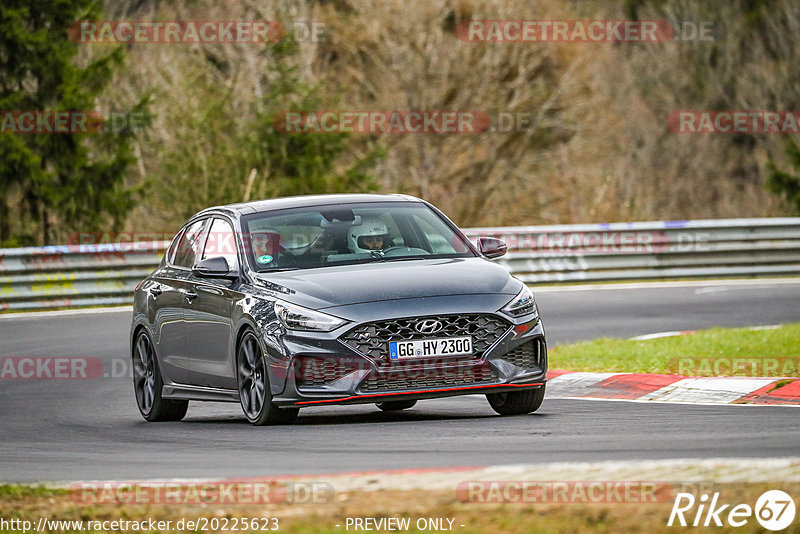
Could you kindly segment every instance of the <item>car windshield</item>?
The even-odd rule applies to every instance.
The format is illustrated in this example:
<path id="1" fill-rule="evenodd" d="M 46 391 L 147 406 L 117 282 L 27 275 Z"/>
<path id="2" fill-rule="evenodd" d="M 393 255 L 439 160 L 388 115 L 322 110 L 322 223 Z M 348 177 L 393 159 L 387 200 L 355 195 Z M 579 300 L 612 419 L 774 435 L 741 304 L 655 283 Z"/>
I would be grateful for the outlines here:
<path id="1" fill-rule="evenodd" d="M 258 271 L 317 268 L 339 265 L 375 262 L 404 261 L 434 258 L 470 257 L 475 255 L 465 238 L 454 230 L 444 219 L 424 204 L 403 202 L 397 203 L 363 204 L 322 206 L 252 214 L 243 218 L 243 242 L 250 265 Z"/>

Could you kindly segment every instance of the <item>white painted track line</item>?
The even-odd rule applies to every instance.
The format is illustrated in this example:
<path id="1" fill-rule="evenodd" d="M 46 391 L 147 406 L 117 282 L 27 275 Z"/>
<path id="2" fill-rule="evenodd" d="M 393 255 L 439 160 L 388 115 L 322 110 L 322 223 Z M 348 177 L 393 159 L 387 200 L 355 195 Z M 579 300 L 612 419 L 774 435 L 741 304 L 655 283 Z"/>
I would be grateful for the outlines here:
<path id="1" fill-rule="evenodd" d="M 119 313 L 125 312 L 132 313 L 132 306 L 114 306 L 116 307 L 88 308 L 78 309 L 31 312 L 8 313 L 0 314 L 0 320 L 52 318 L 57 317 L 80 315 L 98 314 Z"/>
<path id="2" fill-rule="evenodd" d="M 619 283 L 606 283 L 571 285 L 553 285 L 539 286 L 529 283 L 528 285 L 534 289 L 535 293 L 546 293 L 557 292 L 607 290 L 636 289 L 651 289 L 693 287 L 751 286 L 792 285 L 800 285 L 800 278 L 763 278 L 761 279 L 702 280 L 673 281 L 661 282 L 657 281 L 649 282 Z"/>

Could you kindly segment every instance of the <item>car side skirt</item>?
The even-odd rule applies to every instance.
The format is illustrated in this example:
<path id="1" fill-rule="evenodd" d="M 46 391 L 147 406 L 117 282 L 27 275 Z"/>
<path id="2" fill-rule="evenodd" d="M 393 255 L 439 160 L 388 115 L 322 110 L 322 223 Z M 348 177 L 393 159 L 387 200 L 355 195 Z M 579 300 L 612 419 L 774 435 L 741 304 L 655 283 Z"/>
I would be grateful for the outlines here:
<path id="1" fill-rule="evenodd" d="M 235 390 L 180 384 L 172 384 L 168 385 L 164 385 L 162 389 L 162 397 L 166 399 L 183 400 L 214 401 L 233 402 L 239 402 L 239 393 Z"/>

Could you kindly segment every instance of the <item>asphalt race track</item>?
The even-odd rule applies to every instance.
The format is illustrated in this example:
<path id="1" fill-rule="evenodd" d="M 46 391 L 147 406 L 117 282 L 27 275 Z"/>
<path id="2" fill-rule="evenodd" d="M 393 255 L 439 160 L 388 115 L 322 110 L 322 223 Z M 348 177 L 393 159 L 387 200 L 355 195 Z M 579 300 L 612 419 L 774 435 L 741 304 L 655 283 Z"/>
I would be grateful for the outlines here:
<path id="1" fill-rule="evenodd" d="M 800 455 L 799 408 L 775 406 L 711 406 L 557 399 L 547 399 L 537 414 L 506 418 L 496 416 L 482 396 L 424 401 L 405 413 L 382 413 L 371 405 L 305 409 L 294 426 L 254 428 L 246 423 L 237 404 L 191 403 L 185 422 L 146 424 L 137 412 L 127 371 L 130 311 L 55 316 L 0 318 L 1 357 L 80 356 L 102 358 L 108 377 L 91 380 L 0 380 L 0 481 L 18 481 L 228 477 L 357 471 L 401 468 L 601 460 L 732 457 L 768 458 Z M 713 282 L 678 286 L 637 285 L 630 288 L 548 289 L 536 293 L 551 344 L 605 336 L 626 337 L 662 331 L 727 326 L 765 325 L 800 321 L 800 279 L 795 281 Z"/>

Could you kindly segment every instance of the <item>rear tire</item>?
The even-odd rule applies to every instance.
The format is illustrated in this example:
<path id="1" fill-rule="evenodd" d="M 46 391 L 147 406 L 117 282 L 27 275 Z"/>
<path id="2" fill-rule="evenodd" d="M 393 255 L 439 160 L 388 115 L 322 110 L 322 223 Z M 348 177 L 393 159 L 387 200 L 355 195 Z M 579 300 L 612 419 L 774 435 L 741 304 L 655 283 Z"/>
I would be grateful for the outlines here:
<path id="1" fill-rule="evenodd" d="M 486 396 L 489 403 L 496 413 L 503 415 L 520 415 L 534 412 L 541 406 L 545 393 L 545 385 L 534 389 L 488 394 Z"/>
<path id="2" fill-rule="evenodd" d="M 253 331 L 247 331 L 242 338 L 237 349 L 237 368 L 238 386 L 241 405 L 244 413 L 248 421 L 255 426 L 261 426 L 275 424 L 290 424 L 298 417 L 299 408 L 281 408 L 271 402 L 272 396 L 270 390 L 267 362 L 260 345 Z"/>
<path id="3" fill-rule="evenodd" d="M 398 411 L 410 408 L 414 406 L 418 402 L 415 400 L 408 400 L 404 401 L 389 401 L 375 404 L 379 409 L 383 411 Z"/>
<path id="4" fill-rule="evenodd" d="M 141 330 L 137 336 L 132 353 L 134 392 L 139 410 L 144 419 L 149 422 L 180 421 L 186 414 L 189 401 L 181 400 L 169 400 L 162 397 L 163 382 L 153 344 L 145 330 Z"/>

